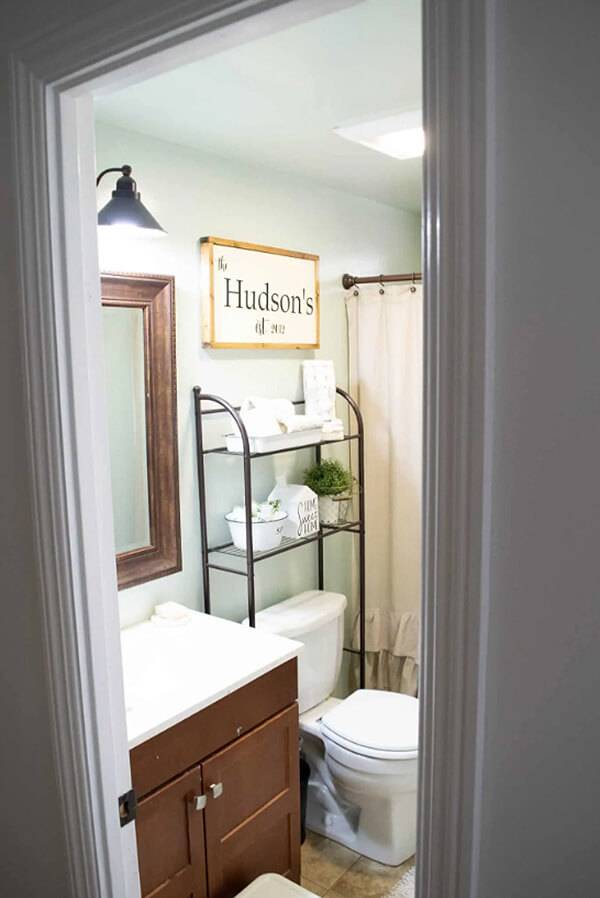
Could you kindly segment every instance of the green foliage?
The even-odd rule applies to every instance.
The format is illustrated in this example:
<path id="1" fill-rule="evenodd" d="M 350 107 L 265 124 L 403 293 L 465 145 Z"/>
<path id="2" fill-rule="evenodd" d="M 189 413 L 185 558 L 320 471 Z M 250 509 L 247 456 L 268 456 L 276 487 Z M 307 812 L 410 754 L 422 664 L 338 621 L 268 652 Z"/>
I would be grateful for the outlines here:
<path id="1" fill-rule="evenodd" d="M 343 466 L 340 462 L 334 459 L 328 459 L 314 465 L 305 472 L 304 483 L 319 496 L 343 495 L 350 495 L 353 489 L 354 479 L 350 471 Z"/>

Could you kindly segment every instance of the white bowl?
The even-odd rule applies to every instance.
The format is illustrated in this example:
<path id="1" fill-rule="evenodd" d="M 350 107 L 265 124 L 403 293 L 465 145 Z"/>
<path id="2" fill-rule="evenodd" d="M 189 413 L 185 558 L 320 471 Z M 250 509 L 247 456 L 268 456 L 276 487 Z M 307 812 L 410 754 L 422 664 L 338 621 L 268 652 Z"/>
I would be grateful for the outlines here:
<path id="1" fill-rule="evenodd" d="M 274 519 L 267 521 L 252 521 L 252 530 L 253 547 L 255 552 L 268 550 L 278 547 L 282 540 L 285 521 L 288 515 L 282 512 Z M 232 520 L 230 513 L 224 517 L 228 523 L 232 540 L 236 548 L 246 552 L 246 521 Z"/>

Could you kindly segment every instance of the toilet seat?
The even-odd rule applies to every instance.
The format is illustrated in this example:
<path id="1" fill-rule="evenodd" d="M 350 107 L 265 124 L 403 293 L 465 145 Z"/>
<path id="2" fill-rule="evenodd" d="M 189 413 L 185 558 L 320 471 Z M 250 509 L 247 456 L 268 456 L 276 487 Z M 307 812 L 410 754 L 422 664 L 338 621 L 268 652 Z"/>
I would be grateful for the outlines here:
<path id="1" fill-rule="evenodd" d="M 356 776 L 364 779 L 365 786 L 371 795 L 376 795 L 381 789 L 385 795 L 392 789 L 398 790 L 407 788 L 416 787 L 418 764 L 418 756 L 398 756 L 394 759 L 386 759 L 376 758 L 361 754 L 343 747 L 324 736 L 323 738 L 329 771 L 337 772 L 339 765 L 351 772 Z"/>
<path id="2" fill-rule="evenodd" d="M 358 690 L 323 715 L 320 723 L 323 739 L 343 749 L 348 761 L 353 755 L 380 761 L 403 761 L 416 759 L 418 755 L 418 700 L 408 695 L 376 690 Z M 356 763 L 363 769 L 357 758 Z"/>

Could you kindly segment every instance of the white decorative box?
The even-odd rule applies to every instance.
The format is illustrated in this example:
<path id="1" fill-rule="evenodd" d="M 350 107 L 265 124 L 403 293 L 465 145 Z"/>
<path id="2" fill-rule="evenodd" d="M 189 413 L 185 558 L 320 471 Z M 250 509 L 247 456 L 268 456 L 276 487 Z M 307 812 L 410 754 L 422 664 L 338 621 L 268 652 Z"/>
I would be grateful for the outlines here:
<path id="1" fill-rule="evenodd" d="M 283 536 L 293 539 L 302 539 L 318 533 L 320 528 L 318 496 L 306 485 L 298 484 L 287 484 L 285 477 L 281 477 L 268 497 L 269 502 L 279 501 L 281 510 L 287 514 L 287 518 L 284 523 Z"/>

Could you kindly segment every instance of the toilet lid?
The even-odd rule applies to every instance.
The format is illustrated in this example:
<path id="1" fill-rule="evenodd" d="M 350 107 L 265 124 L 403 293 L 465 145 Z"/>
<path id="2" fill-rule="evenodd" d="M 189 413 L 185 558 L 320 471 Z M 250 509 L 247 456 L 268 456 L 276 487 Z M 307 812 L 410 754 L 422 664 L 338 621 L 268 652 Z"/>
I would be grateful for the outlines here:
<path id="1" fill-rule="evenodd" d="M 340 741 L 344 745 L 360 754 L 367 754 L 372 751 L 377 756 L 391 757 L 398 755 L 414 754 L 418 748 L 418 715 L 419 703 L 417 699 L 407 695 L 377 690 L 358 690 L 323 716 L 321 723 L 322 731 L 334 741 Z"/>

